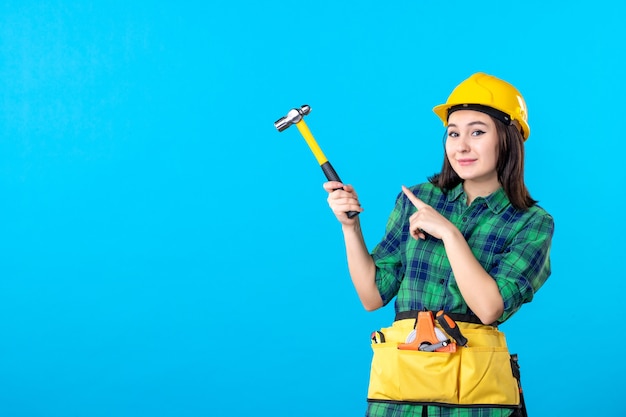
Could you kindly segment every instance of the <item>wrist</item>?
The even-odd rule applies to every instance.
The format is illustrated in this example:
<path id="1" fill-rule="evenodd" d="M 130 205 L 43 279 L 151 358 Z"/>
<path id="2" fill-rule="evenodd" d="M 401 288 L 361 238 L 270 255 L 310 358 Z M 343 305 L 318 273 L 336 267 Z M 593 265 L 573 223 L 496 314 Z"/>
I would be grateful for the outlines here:
<path id="1" fill-rule="evenodd" d="M 453 241 L 459 239 L 461 239 L 466 240 L 460 231 L 460 230 L 453 225 L 450 226 L 442 236 L 441 240 L 445 243 L 449 243 Z"/>
<path id="2" fill-rule="evenodd" d="M 360 224 L 358 217 L 357 218 L 353 220 L 348 223 L 341 223 L 342 229 L 343 234 L 349 233 L 358 233 L 361 231 Z"/>

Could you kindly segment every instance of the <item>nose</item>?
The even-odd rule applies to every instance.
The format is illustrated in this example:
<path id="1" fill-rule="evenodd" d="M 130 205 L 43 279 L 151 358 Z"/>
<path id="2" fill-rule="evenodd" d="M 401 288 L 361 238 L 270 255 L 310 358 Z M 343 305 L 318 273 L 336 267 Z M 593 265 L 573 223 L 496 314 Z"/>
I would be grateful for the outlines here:
<path id="1" fill-rule="evenodd" d="M 454 143 L 454 148 L 456 152 L 463 153 L 469 151 L 469 142 L 467 138 L 463 135 L 459 135 Z"/>

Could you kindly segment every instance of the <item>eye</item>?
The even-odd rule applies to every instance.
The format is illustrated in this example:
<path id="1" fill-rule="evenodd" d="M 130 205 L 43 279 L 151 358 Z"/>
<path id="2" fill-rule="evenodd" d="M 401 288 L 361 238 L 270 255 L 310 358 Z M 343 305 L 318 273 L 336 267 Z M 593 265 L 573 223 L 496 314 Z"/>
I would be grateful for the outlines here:
<path id="1" fill-rule="evenodd" d="M 487 133 L 481 130 L 476 130 L 472 132 L 472 136 L 479 136 L 484 134 Z"/>
<path id="2" fill-rule="evenodd" d="M 459 134 L 458 133 L 453 131 L 449 131 L 448 133 L 448 137 L 455 138 L 459 136 Z"/>

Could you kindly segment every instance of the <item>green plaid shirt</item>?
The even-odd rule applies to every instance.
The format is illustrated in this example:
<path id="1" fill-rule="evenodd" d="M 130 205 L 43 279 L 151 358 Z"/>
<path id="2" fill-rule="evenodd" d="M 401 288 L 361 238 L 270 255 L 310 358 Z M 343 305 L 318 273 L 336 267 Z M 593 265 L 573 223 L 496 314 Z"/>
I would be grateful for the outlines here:
<path id="1" fill-rule="evenodd" d="M 525 303 L 531 301 L 535 293 L 544 283 L 550 274 L 550 264 L 549 255 L 554 226 L 553 218 L 541 207 L 535 206 L 526 211 L 518 210 L 513 207 L 502 188 L 486 197 L 478 197 L 468 206 L 462 183 L 447 193 L 430 183 L 425 183 L 411 188 L 412 192 L 425 203 L 430 205 L 450 221 L 461 231 L 478 261 L 496 281 L 504 302 L 504 312 L 498 321 L 502 323 L 512 316 Z M 377 267 L 376 281 L 380 294 L 385 305 L 395 297 L 395 312 L 426 309 L 434 311 L 443 310 L 455 313 L 470 313 L 456 283 L 442 242 L 438 239 L 428 236 L 426 240 L 414 240 L 409 233 L 409 217 L 417 210 L 404 194 L 400 193 L 388 221 L 383 239 L 371 252 Z M 461 409 L 428 406 L 428 416 L 456 417 L 492 417 L 509 415 L 511 410 L 469 408 Z M 389 417 L 422 416 L 422 406 L 370 403 L 367 415 L 373 417 Z"/>

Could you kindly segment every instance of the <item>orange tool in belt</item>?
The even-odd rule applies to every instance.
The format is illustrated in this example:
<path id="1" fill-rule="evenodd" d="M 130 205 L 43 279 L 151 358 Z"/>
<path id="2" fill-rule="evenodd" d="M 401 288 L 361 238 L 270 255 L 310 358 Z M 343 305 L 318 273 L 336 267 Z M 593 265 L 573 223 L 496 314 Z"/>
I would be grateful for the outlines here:
<path id="1" fill-rule="evenodd" d="M 458 344 L 462 346 L 467 346 L 468 339 L 463 336 L 456 322 L 441 309 L 436 315 L 437 321 L 447 334 L 451 336 L 456 342 Z"/>
<path id="2" fill-rule="evenodd" d="M 414 340 L 408 343 L 402 343 L 398 345 L 398 349 L 403 350 L 419 350 L 424 351 L 447 352 L 451 353 L 456 351 L 456 343 L 452 342 L 441 341 L 437 336 L 435 332 L 434 321 L 433 315 L 431 311 L 420 311 L 418 315 L 416 323 L 416 334 Z M 436 348 L 435 346 L 441 346 Z"/>

